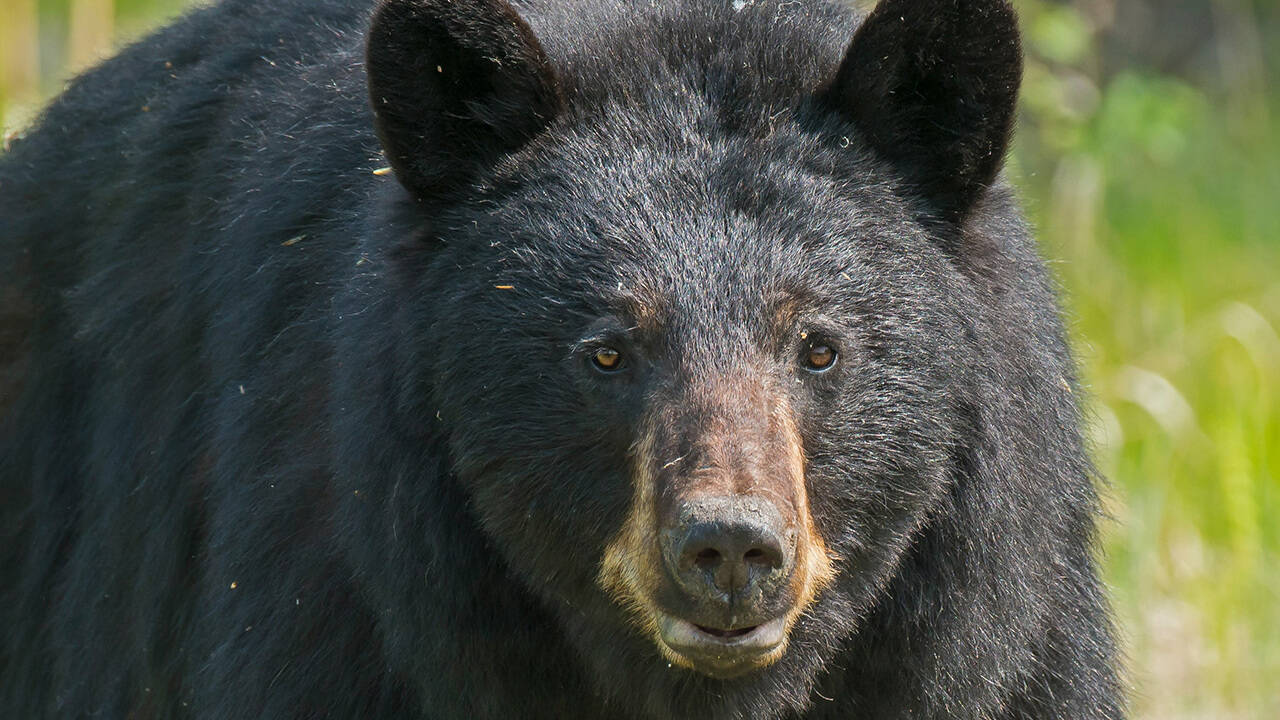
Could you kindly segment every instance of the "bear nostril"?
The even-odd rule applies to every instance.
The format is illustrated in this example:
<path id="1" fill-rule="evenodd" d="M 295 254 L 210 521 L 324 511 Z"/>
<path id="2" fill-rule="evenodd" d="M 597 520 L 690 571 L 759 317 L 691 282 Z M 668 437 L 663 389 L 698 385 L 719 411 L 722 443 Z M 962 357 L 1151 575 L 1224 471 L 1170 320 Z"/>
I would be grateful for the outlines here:
<path id="1" fill-rule="evenodd" d="M 723 558 L 719 551 L 714 548 L 705 548 L 698 552 L 694 557 L 693 564 L 701 570 L 706 571 L 715 571 L 721 563 Z"/>
<path id="2" fill-rule="evenodd" d="M 744 562 L 757 573 L 768 573 L 782 568 L 785 564 L 783 548 L 781 542 L 777 542 L 778 538 L 768 536 L 763 542 L 752 546 L 743 555 Z"/>

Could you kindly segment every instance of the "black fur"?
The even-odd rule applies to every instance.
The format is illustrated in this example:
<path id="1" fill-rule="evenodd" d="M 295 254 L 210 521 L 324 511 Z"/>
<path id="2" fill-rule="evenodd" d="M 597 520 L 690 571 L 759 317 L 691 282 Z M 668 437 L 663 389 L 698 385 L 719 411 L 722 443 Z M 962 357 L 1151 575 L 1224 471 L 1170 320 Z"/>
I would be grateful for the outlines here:
<path id="1" fill-rule="evenodd" d="M 399 178 L 420 197 L 447 198 L 464 189 L 472 170 L 491 165 L 499 156 L 519 147 L 545 128 L 564 103 L 555 74 L 536 37 L 511 6 L 502 0 L 426 0 L 381 4 L 368 35 L 368 80 L 377 133 Z"/>
<path id="2" fill-rule="evenodd" d="M 1079 431 L 1072 366 L 1045 271 L 1009 191 L 994 180 L 1006 145 L 1020 65 L 1013 15 L 1004 0 L 888 0 L 854 36 L 860 20 L 839 2 L 526 2 L 386 0 L 364 45 L 375 8 L 360 0 L 229 0 L 190 15 L 76 81 L 0 162 L 0 715 L 27 718 L 983 718 L 1122 718 L 1109 623 L 1091 552 L 1097 504 Z M 787 385 L 804 441 L 812 512 L 839 574 L 793 630 L 790 650 L 775 666 L 729 681 L 670 667 L 595 582 L 602 552 L 629 510 L 629 458 L 642 408 L 669 385 L 710 370 L 772 373 Z M 659 328 L 642 337 L 618 327 L 643 373 L 606 383 L 582 361 L 581 342 L 640 300 L 654 305 Z M 795 331 L 816 327 L 841 350 L 839 367 L 817 379 L 794 374 Z M 780 299 L 795 307 L 802 326 L 778 328 L 771 313 Z"/>
<path id="3" fill-rule="evenodd" d="M 882 0 L 860 28 L 826 95 L 829 103 L 849 116 L 877 152 L 894 163 L 898 170 L 943 217 L 952 219 L 969 211 L 1000 170 L 1011 130 L 1022 67 L 1016 17 L 1011 6 L 1003 2 Z"/>

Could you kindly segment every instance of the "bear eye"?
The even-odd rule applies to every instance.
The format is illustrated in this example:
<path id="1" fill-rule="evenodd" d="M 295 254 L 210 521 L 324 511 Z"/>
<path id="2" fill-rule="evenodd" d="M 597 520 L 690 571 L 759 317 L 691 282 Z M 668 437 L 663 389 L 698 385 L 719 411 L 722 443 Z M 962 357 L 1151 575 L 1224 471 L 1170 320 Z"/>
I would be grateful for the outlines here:
<path id="1" fill-rule="evenodd" d="M 816 373 L 822 373 L 831 369 L 835 364 L 839 354 L 830 346 L 824 344 L 812 346 L 806 354 L 805 359 L 806 370 Z"/>
<path id="2" fill-rule="evenodd" d="M 612 348 L 605 347 L 597 349 L 592 355 L 591 359 L 593 366 L 601 372 L 610 373 L 616 372 L 621 369 L 623 359 L 620 352 Z"/>

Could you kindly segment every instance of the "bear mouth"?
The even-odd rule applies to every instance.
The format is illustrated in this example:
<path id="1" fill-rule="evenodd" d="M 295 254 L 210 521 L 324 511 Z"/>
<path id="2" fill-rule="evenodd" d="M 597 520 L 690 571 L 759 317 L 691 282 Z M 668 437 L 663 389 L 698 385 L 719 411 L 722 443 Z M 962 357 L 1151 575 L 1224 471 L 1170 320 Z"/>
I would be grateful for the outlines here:
<path id="1" fill-rule="evenodd" d="M 735 628 L 719 628 L 697 624 L 663 613 L 658 619 L 660 641 L 668 655 L 679 664 L 706 675 L 722 679 L 732 678 L 763 667 L 777 660 L 786 650 L 787 623 L 785 617 L 779 617 L 760 624 Z"/>
<path id="2" fill-rule="evenodd" d="M 725 630 L 694 624 L 697 629 L 702 632 L 722 639 L 731 639 L 744 636 L 754 631 L 761 626 L 757 625 L 738 629 Z"/>

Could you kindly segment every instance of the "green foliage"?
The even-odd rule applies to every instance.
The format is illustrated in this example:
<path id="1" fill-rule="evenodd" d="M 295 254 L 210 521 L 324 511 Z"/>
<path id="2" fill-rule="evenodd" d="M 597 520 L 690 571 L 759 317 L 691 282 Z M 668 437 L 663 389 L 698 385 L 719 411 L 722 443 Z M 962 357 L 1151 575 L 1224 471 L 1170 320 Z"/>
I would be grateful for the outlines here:
<path id="1" fill-rule="evenodd" d="M 1280 246 L 1280 163 L 1280 130 L 1275 99 L 1231 80 L 1200 86 L 1138 65 L 1108 76 L 1097 70 L 1099 36 L 1072 6 L 1022 2 L 1031 53 L 1015 172 L 1062 283 L 1089 389 L 1097 461 L 1112 484 L 1107 504 L 1115 520 L 1105 529 L 1108 569 L 1130 654 L 1135 716 L 1157 718 L 1264 718 L 1280 714 L 1280 508 Z"/>
<path id="2" fill-rule="evenodd" d="M 1280 497 L 1280 194 L 1280 102 L 1266 92 L 1266 77 L 1280 68 L 1275 6 L 1263 0 L 1167 0 L 1150 19 L 1157 23 L 1178 7 L 1210 8 L 1215 22 L 1203 29 L 1218 66 L 1209 75 L 1167 71 L 1144 60 L 1139 43 L 1161 35 L 1117 26 L 1116 0 L 1019 0 L 1029 53 L 1019 140 L 1009 171 L 1024 195 L 1061 283 L 1083 367 L 1098 465 L 1110 482 L 1107 505 L 1115 520 L 1105 527 L 1107 567 L 1130 657 L 1136 718 L 1259 718 L 1280 716 Z M 39 101 L 55 92 L 69 65 L 81 65 L 109 49 L 109 37 L 130 38 L 181 8 L 183 0 L 0 0 L 0 121 L 9 132 L 29 121 Z"/>
<path id="3" fill-rule="evenodd" d="M 42 102 L 55 93 L 72 72 L 82 70 L 108 55 L 117 47 L 184 9 L 200 3 L 192 0 L 0 0 L 0 129 L 6 135 L 17 131 L 30 122 Z"/>

